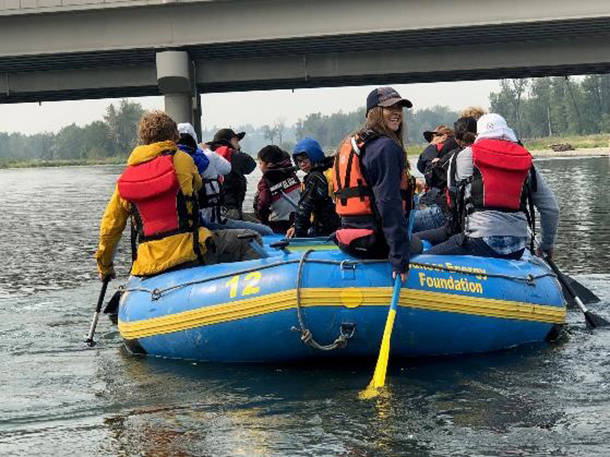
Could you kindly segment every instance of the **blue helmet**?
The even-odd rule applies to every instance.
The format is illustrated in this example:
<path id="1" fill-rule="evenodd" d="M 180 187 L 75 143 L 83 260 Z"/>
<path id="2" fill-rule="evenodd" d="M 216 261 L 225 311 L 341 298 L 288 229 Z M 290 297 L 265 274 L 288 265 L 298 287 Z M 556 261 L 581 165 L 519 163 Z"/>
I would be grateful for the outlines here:
<path id="1" fill-rule="evenodd" d="M 325 157 L 324 153 L 320 145 L 316 140 L 312 138 L 306 137 L 298 142 L 294 147 L 293 158 L 297 155 L 306 154 L 312 164 L 318 163 L 322 162 Z"/>

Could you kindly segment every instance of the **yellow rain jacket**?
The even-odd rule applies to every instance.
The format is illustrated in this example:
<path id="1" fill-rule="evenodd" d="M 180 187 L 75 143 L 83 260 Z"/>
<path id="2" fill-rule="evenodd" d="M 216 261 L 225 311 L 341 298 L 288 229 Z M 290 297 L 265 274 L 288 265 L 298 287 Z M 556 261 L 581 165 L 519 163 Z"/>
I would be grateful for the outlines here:
<path id="1" fill-rule="evenodd" d="M 145 276 L 157 274 L 170 268 L 188 262 L 195 261 L 197 256 L 193 249 L 193 233 L 180 233 L 160 239 L 144 242 L 139 245 L 137 251 L 137 260 L 132 264 L 131 274 L 137 276 Z M 116 186 L 115 190 L 105 211 L 101 223 L 99 248 L 95 255 L 99 273 L 104 276 L 113 272 L 113 261 L 116 248 L 131 212 L 131 204 L 120 196 Z M 162 152 L 177 151 L 174 155 L 174 165 L 177 177 L 182 193 L 186 196 L 190 196 L 201 188 L 202 181 L 195 164 L 188 154 L 178 150 L 174 142 L 168 141 L 135 147 L 127 162 L 128 166 L 136 165 L 147 162 L 159 156 Z M 211 232 L 202 226 L 199 230 L 199 242 L 202 254 L 206 253 L 206 240 L 211 237 Z M 188 210 L 193 211 L 189 203 L 187 204 Z"/>

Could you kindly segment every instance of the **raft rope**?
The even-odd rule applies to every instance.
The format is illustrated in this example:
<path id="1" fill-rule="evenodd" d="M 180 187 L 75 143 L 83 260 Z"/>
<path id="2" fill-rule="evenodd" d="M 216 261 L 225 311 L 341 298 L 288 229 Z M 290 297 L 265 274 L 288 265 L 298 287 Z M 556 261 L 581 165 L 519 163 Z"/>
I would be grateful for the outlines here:
<path id="1" fill-rule="evenodd" d="M 240 270 L 235 270 L 228 273 L 186 282 L 163 289 L 150 289 L 141 287 L 125 288 L 123 292 L 145 292 L 150 294 L 152 300 L 157 300 L 167 293 L 173 290 L 207 282 L 263 270 L 280 266 L 298 263 L 305 262 L 302 256 L 300 259 L 288 260 L 258 266 Z M 532 287 L 535 281 L 547 277 L 558 277 L 551 271 L 538 275 L 529 274 L 523 277 L 492 273 L 469 271 L 464 271 L 458 268 L 453 268 L 432 264 L 417 262 L 410 262 L 411 265 L 438 271 L 445 271 L 451 273 L 455 273 L 474 276 L 482 276 L 524 282 Z M 344 269 L 353 268 L 360 264 L 364 264 L 387 263 L 387 260 L 379 259 L 346 260 L 340 261 L 336 261 L 324 259 L 307 259 L 306 262 L 313 263 L 337 265 Z"/>
<path id="2" fill-rule="evenodd" d="M 346 347 L 349 339 L 354 335 L 355 327 L 354 327 L 347 333 L 343 332 L 343 327 L 341 327 L 340 334 L 333 343 L 326 345 L 319 344 L 314 338 L 312 333 L 306 326 L 301 308 L 300 299 L 301 282 L 302 274 L 306 260 L 309 254 L 315 251 L 312 248 L 303 254 L 299 262 L 297 277 L 296 296 L 296 306 L 298 319 L 300 328 L 293 327 L 290 329 L 301 333 L 301 340 L 307 345 L 315 349 L 323 351 L 330 351 L 336 349 L 342 349 Z"/>

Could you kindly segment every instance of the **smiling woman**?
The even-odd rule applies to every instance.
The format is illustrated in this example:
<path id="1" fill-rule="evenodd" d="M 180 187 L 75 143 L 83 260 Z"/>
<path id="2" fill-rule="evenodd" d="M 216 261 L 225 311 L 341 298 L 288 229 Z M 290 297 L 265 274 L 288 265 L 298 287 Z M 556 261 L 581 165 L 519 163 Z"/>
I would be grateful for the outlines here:
<path id="1" fill-rule="evenodd" d="M 340 147 L 336 161 L 334 186 L 337 212 L 342 217 L 342 228 L 335 233 L 339 247 L 346 252 L 357 257 L 372 258 L 389 258 L 394 275 L 406 276 L 411 250 L 409 239 L 408 222 L 413 203 L 413 187 L 403 142 L 403 123 L 402 108 L 411 108 L 413 103 L 403 98 L 392 87 L 383 87 L 372 90 L 367 99 L 365 127 L 346 139 Z M 422 246 L 414 246 L 415 250 L 420 250 Z"/>

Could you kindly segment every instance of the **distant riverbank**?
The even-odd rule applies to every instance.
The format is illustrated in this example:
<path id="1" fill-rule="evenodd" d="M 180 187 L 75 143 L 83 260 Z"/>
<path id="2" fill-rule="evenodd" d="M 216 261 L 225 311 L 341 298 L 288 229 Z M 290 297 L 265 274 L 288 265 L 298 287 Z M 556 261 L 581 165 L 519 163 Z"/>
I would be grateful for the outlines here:
<path id="1" fill-rule="evenodd" d="M 0 169 L 15 168 L 33 168 L 56 167 L 79 166 L 112 165 L 120 165 L 125 164 L 127 157 L 106 157 L 106 158 L 62 160 L 42 160 L 38 159 L 26 160 L 10 160 L 8 159 L 0 160 Z"/>
<path id="2" fill-rule="evenodd" d="M 589 157 L 596 156 L 610 156 L 610 147 L 598 147 L 596 148 L 578 148 L 574 150 L 566 151 L 554 151 L 550 149 L 531 150 L 531 152 L 534 157 L 541 158 L 546 157 L 550 158 L 569 157 L 576 157 L 585 156 Z"/>
<path id="3" fill-rule="evenodd" d="M 22 160 L 0 159 L 0 169 L 15 168 L 32 168 L 55 167 L 82 166 L 109 165 L 123 165 L 127 162 L 127 157 L 108 157 L 104 158 L 97 158 L 62 160 L 42 160 L 38 159 Z M 526 141 L 526 145 L 534 157 L 541 158 L 551 158 L 589 156 L 610 156 L 610 146 L 600 147 L 583 147 L 575 146 L 576 149 L 568 151 L 554 151 L 549 148 L 543 148 L 541 142 L 537 141 L 530 144 Z M 427 145 L 424 144 L 420 145 L 409 145 L 406 152 L 411 159 L 416 159 Z M 561 143 L 561 140 L 556 140 L 557 143 Z"/>

